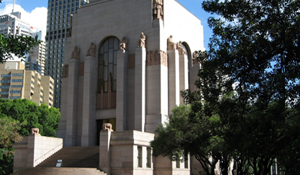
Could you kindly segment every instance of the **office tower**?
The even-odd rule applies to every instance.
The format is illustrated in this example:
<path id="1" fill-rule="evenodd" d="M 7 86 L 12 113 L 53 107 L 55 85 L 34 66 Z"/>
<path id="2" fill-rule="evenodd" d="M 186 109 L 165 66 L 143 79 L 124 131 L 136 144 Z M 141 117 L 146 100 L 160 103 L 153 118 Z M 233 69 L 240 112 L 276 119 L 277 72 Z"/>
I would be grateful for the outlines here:
<path id="1" fill-rule="evenodd" d="M 8 37 L 12 35 L 16 36 L 17 35 L 33 36 L 33 33 L 35 33 L 35 29 L 29 24 L 21 20 L 21 12 L 13 12 L 15 13 L 7 14 L 0 16 L 0 34 L 2 34 L 6 37 Z"/>
<path id="2" fill-rule="evenodd" d="M 54 106 L 60 108 L 61 87 L 61 83 L 62 69 L 64 62 L 64 45 L 66 40 L 69 24 L 71 14 L 75 14 L 79 6 L 88 2 L 85 0 L 48 0 L 48 11 L 47 22 L 46 45 L 46 60 L 45 75 L 49 75 L 54 78 L 55 89 Z"/>
<path id="3" fill-rule="evenodd" d="M 54 80 L 49 76 L 41 76 L 37 71 L 31 70 L 25 70 L 25 66 L 22 62 L 18 61 L 9 61 L 0 65 L 0 98 L 13 100 L 14 99 L 24 98 L 32 101 L 40 105 L 44 103 L 49 106 L 53 106 L 53 98 Z"/>
<path id="4" fill-rule="evenodd" d="M 44 75 L 45 65 L 45 57 L 46 45 L 44 41 L 43 40 L 40 44 L 31 50 L 28 57 L 26 61 L 26 70 L 36 70 L 40 75 Z"/>
<path id="5" fill-rule="evenodd" d="M 27 36 L 34 37 L 37 35 L 41 35 L 41 30 L 40 32 L 36 32 L 36 29 L 29 24 L 21 20 L 21 12 L 13 12 L 13 13 L 0 16 L 0 34 L 2 34 L 5 36 L 3 37 L 15 36 L 19 36 L 23 35 Z M 20 61 L 24 58 L 19 58 L 13 54 L 11 54 L 12 56 L 13 57 L 6 60 L 8 61 Z"/>

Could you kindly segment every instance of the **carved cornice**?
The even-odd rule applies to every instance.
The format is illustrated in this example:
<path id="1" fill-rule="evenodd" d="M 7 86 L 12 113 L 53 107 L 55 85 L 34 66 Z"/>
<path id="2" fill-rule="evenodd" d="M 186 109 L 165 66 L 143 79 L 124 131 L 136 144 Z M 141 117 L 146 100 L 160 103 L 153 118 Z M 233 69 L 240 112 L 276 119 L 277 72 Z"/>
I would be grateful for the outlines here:
<path id="1" fill-rule="evenodd" d="M 63 67 L 62 78 L 67 78 L 68 76 L 68 65 L 64 65 Z"/>
<path id="2" fill-rule="evenodd" d="M 161 65 L 160 64 L 165 66 L 168 67 L 168 57 L 166 52 L 159 50 L 155 50 L 157 51 L 148 51 L 147 54 L 147 66 L 157 65 Z"/>

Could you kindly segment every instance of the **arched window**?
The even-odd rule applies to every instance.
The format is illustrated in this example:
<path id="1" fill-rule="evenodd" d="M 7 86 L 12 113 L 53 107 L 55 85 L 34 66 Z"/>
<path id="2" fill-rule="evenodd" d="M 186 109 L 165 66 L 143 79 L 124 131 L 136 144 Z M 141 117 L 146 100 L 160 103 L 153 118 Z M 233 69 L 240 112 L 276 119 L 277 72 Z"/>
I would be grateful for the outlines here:
<path id="1" fill-rule="evenodd" d="M 103 42 L 100 47 L 99 53 L 98 70 L 98 93 L 102 92 L 107 93 L 108 91 L 115 92 L 116 90 L 116 83 L 117 73 L 116 75 L 117 67 L 117 52 L 119 49 L 119 39 L 115 37 L 110 37 L 103 41 Z M 111 88 L 110 90 L 108 89 Z"/>

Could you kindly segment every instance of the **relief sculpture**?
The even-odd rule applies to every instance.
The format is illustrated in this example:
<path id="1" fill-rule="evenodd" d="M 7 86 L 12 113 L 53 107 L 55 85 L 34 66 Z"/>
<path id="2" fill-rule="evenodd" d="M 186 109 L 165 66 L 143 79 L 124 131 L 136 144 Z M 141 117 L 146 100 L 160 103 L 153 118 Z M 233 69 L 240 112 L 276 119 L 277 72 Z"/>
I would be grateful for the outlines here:
<path id="1" fill-rule="evenodd" d="M 163 0 L 154 0 L 153 3 L 154 1 L 153 8 L 153 19 L 159 19 L 163 20 Z"/>
<path id="2" fill-rule="evenodd" d="M 102 126 L 102 130 L 105 131 L 113 131 L 112 126 L 112 124 L 110 123 L 104 123 Z"/>
<path id="3" fill-rule="evenodd" d="M 35 135 L 40 136 L 39 132 L 39 128 L 32 128 L 31 131 L 31 135 Z"/>
<path id="4" fill-rule="evenodd" d="M 171 34 L 170 36 L 167 40 L 167 50 L 175 50 L 176 48 L 176 43 L 172 41 L 173 36 Z"/>
<path id="5" fill-rule="evenodd" d="M 147 54 L 147 66 L 157 65 L 161 65 L 160 64 L 165 66 L 168 67 L 168 60 L 167 53 L 164 53 L 166 52 L 159 50 L 155 50 L 157 51 L 148 51 Z"/>
<path id="6" fill-rule="evenodd" d="M 146 37 L 143 32 L 141 32 L 141 36 L 138 42 L 138 47 L 144 47 L 145 49 L 146 43 L 145 45 L 146 39 Z"/>
<path id="7" fill-rule="evenodd" d="M 64 65 L 63 67 L 62 78 L 67 78 L 68 76 L 68 65 Z"/>
<path id="8" fill-rule="evenodd" d="M 76 46 L 75 45 L 74 52 L 73 50 L 71 59 L 79 59 L 80 51 L 80 49 Z"/>
<path id="9" fill-rule="evenodd" d="M 90 56 L 95 57 L 95 51 L 96 45 L 93 43 L 91 43 L 89 48 L 87 52 L 87 55 L 85 56 Z"/>
<path id="10" fill-rule="evenodd" d="M 122 41 L 119 46 L 120 50 L 124 51 L 123 52 L 124 54 L 127 49 L 128 41 L 128 39 L 124 36 L 122 39 Z"/>
<path id="11" fill-rule="evenodd" d="M 177 44 L 177 49 L 179 53 L 179 55 L 184 55 L 185 53 L 186 55 L 185 50 L 182 45 L 182 43 L 180 40 Z"/>

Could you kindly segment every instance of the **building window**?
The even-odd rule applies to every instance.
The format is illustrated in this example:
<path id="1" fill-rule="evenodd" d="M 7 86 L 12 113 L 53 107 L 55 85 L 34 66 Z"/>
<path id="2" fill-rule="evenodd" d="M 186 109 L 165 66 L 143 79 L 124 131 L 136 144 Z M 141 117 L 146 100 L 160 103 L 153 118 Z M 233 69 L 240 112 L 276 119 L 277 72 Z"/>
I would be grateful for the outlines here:
<path id="1" fill-rule="evenodd" d="M 21 90 L 11 90 L 10 93 L 21 93 Z"/>
<path id="2" fill-rule="evenodd" d="M 22 97 L 16 96 L 11 96 L 10 99 L 20 99 Z"/>
<path id="3" fill-rule="evenodd" d="M 9 89 L 10 86 L 0 86 L 1 89 Z"/>
<path id="4" fill-rule="evenodd" d="M 1 80 L 1 83 L 10 83 L 10 80 Z"/>
<path id="5" fill-rule="evenodd" d="M 11 85 L 11 87 L 23 87 L 23 85 Z"/>
<path id="6" fill-rule="evenodd" d="M 137 154 L 138 152 L 137 157 L 137 165 L 138 167 L 142 167 L 142 147 L 141 146 L 137 146 Z"/>
<path id="7" fill-rule="evenodd" d="M 180 168 L 180 157 L 177 156 L 176 159 L 176 168 Z"/>
<path id="8" fill-rule="evenodd" d="M 152 157 L 151 152 L 151 147 L 147 147 L 147 159 L 146 166 L 149 168 L 151 168 L 151 155 Z"/>
<path id="9" fill-rule="evenodd" d="M 23 76 L 23 74 L 21 73 L 16 73 L 12 74 L 12 76 Z"/>
<path id="10" fill-rule="evenodd" d="M 12 82 L 23 82 L 23 79 L 12 79 Z"/>
<path id="11" fill-rule="evenodd" d="M 11 77 L 11 75 L 9 74 L 1 74 L 1 77 Z"/>
<path id="12" fill-rule="evenodd" d="M 7 92 L 0 92 L 0 94 L 6 95 L 10 94 Z"/>
<path id="13" fill-rule="evenodd" d="M 116 91 L 116 79 L 117 77 L 116 73 L 117 69 L 117 53 L 119 49 L 119 42 L 118 38 L 114 37 L 109 37 L 111 38 L 106 39 L 101 45 L 99 53 L 98 72 L 98 93 L 101 93 L 102 89 L 104 93 L 108 93 L 109 83 L 110 82 L 111 82 L 111 91 Z M 109 80 L 110 77 L 110 81 Z"/>
<path id="14" fill-rule="evenodd" d="M 184 169 L 185 167 L 187 170 L 189 162 L 188 159 L 189 161 L 188 157 L 189 158 L 187 154 L 184 156 Z"/>

